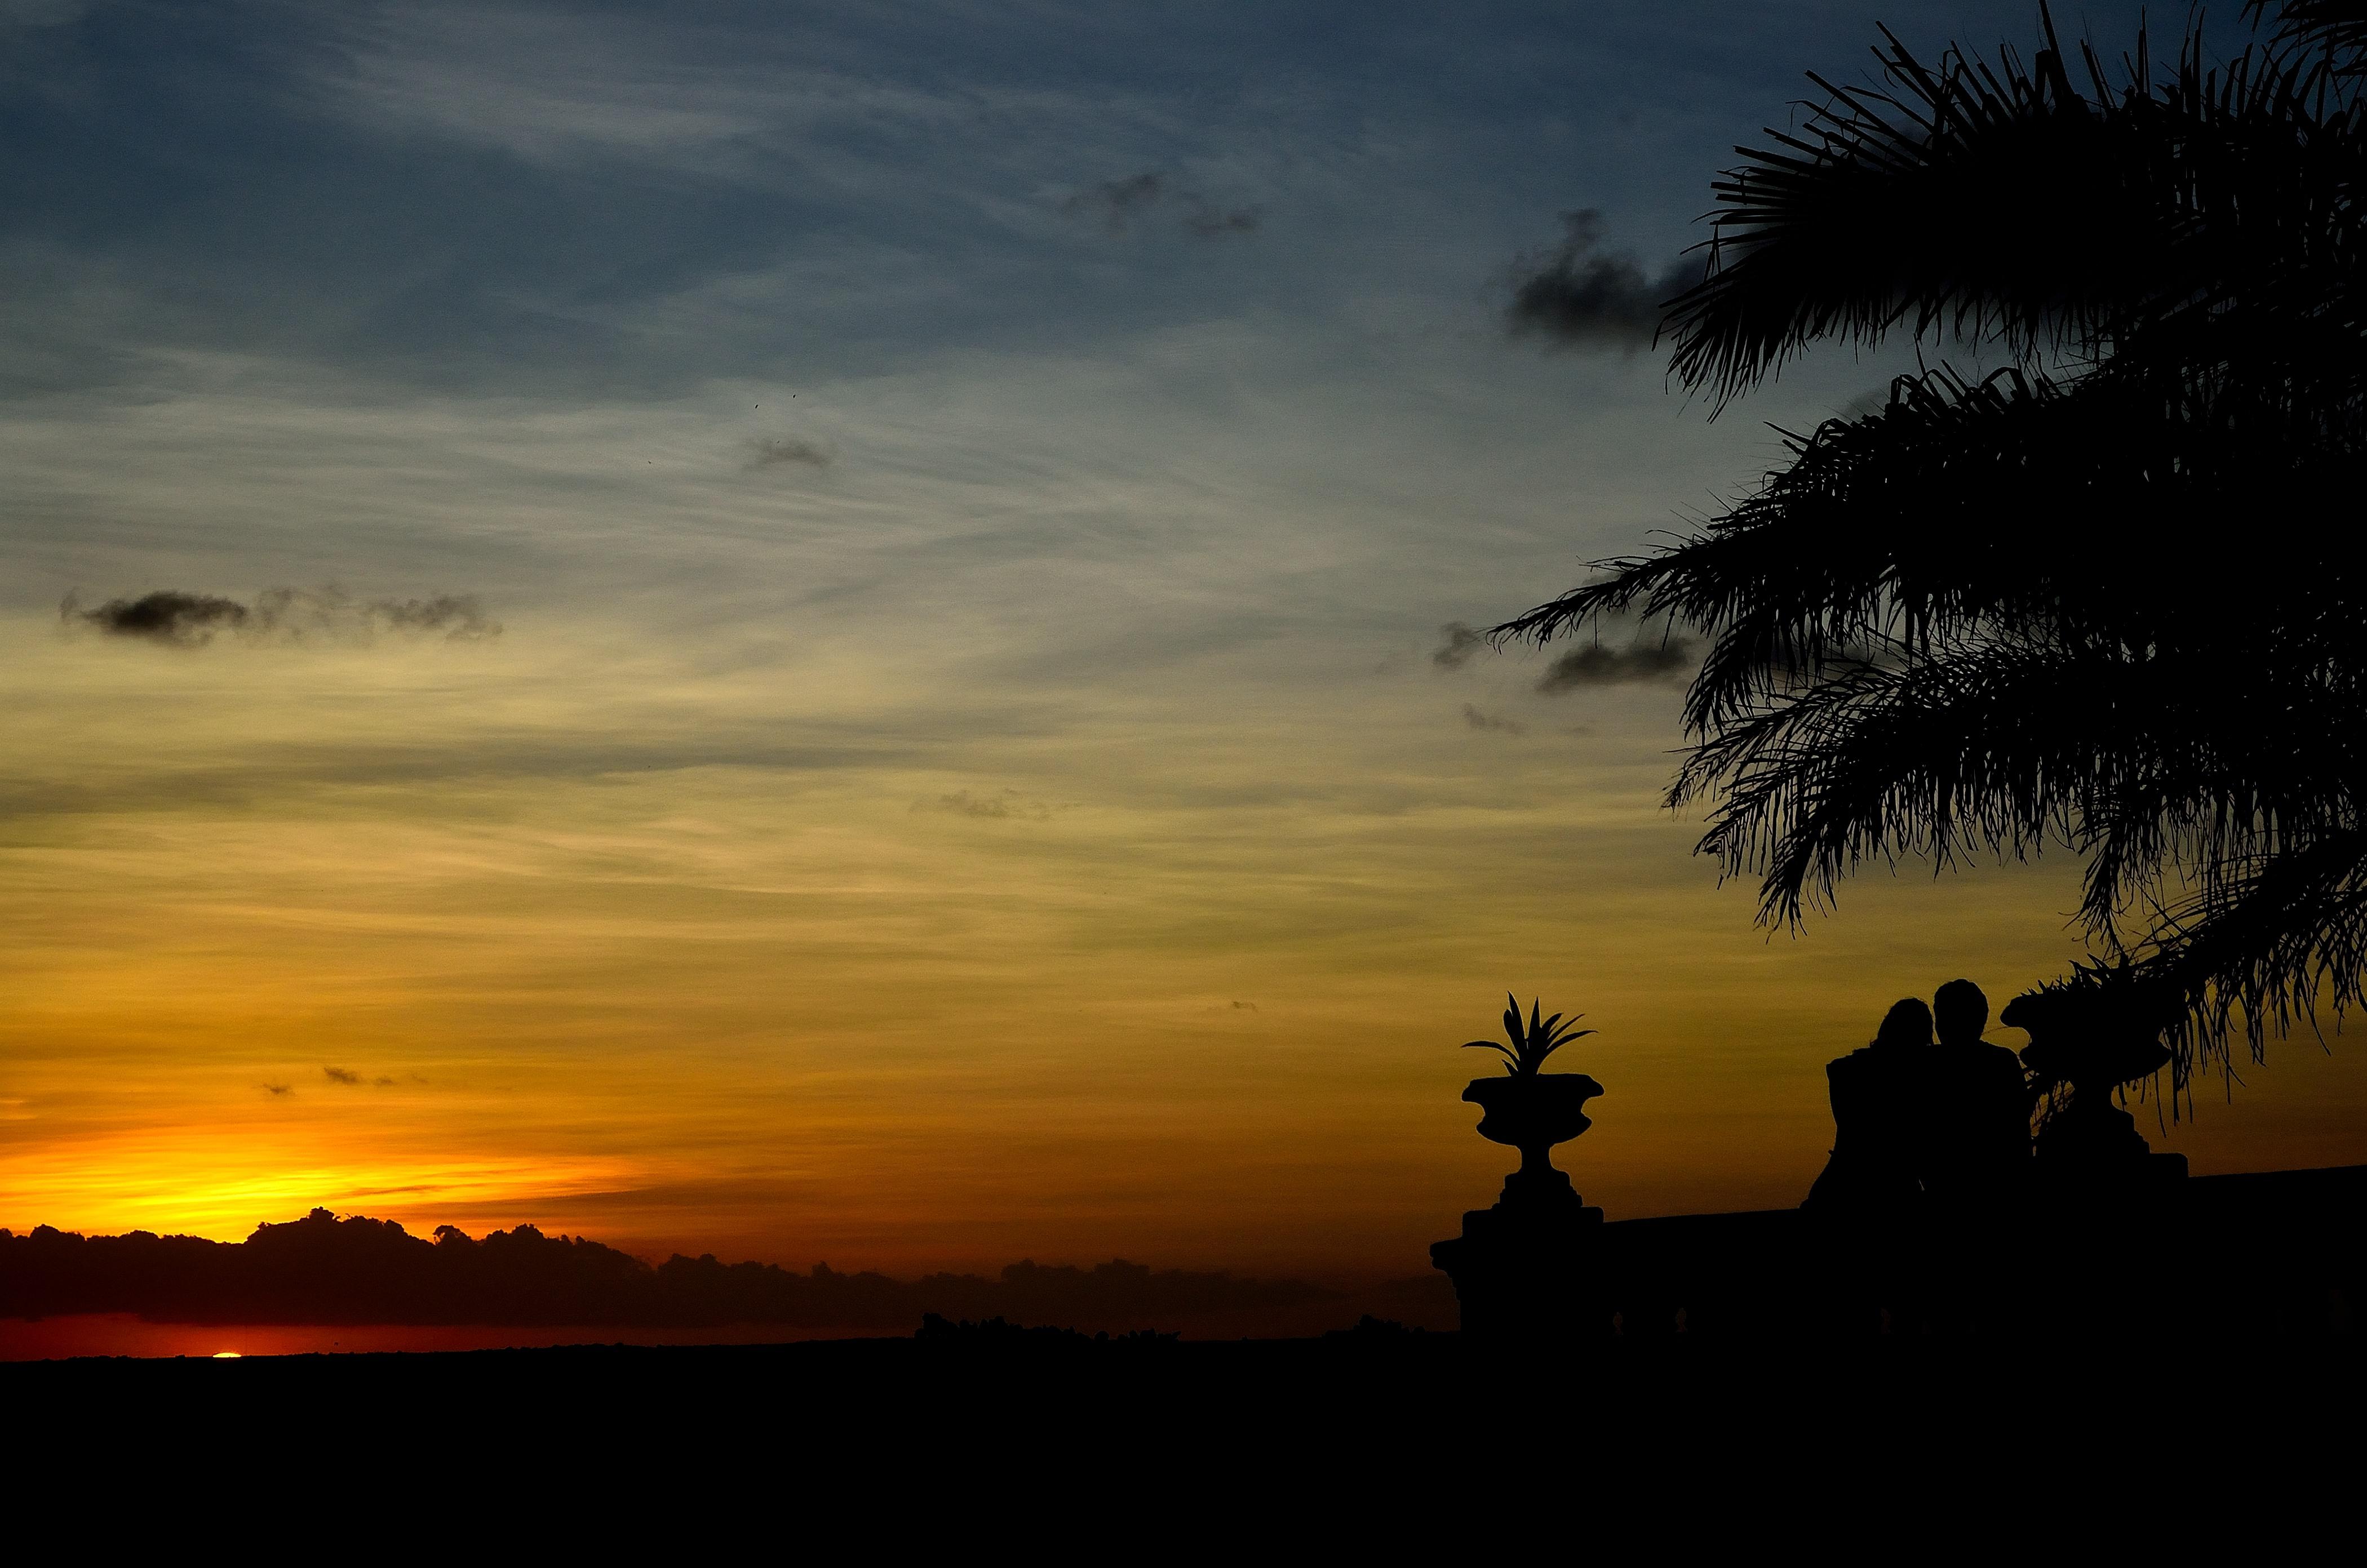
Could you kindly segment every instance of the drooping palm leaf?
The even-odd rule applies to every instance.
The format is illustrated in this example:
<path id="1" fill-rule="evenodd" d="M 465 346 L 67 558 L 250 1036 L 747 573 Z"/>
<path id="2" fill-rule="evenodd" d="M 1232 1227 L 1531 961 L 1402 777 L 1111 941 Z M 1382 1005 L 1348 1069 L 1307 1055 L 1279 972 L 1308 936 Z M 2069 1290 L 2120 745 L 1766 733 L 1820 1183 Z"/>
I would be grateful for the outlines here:
<path id="1" fill-rule="evenodd" d="M 1738 149 L 1747 161 L 1718 180 L 1705 278 L 1668 306 L 1674 376 L 1724 402 L 1771 375 L 1808 344 L 1829 338 L 1871 345 L 1901 330 L 1921 338 L 1986 339 L 2017 352 L 2125 338 L 2128 324 L 2210 307 L 2239 247 L 2259 283 L 2286 280 L 2316 233 L 2345 222 L 2344 204 L 2317 165 L 2355 166 L 2359 127 L 2339 101 L 2328 104 L 2321 63 L 2299 52 L 2255 48 L 2216 63 L 2193 32 L 2167 74 L 2157 81 L 2145 36 L 2117 73 L 2082 45 L 2077 88 L 2051 24 L 2032 65 L 2007 50 L 1994 62 L 1957 51 L 1927 66 L 1889 34 L 1876 54 L 1881 87 L 1845 88 L 1811 76 L 1828 96 L 1799 133 L 1769 131 L 1772 146 Z"/>
<path id="2" fill-rule="evenodd" d="M 2341 74 L 2355 74 L 2367 70 L 2367 0 L 2247 0 L 2246 12 L 2259 20 L 2274 12 L 2275 36 L 2285 41 L 2327 51 L 2331 68 Z"/>

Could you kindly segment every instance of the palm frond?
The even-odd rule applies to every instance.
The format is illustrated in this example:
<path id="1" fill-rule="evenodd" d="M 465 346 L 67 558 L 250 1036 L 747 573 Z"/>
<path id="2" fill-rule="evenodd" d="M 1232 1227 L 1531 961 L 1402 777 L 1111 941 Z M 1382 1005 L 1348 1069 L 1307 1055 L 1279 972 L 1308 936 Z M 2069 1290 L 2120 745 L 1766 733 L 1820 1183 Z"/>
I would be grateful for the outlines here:
<path id="1" fill-rule="evenodd" d="M 1973 854 L 2019 860 L 2060 844 L 2089 857 L 2085 917 L 2102 941 L 2122 944 L 2121 919 L 2157 886 L 2164 866 L 2239 863 L 2355 819 L 2367 765 L 2357 683 L 2303 679 L 2322 650 L 2304 637 L 2285 648 L 2260 635 L 2143 651 L 2020 637 L 1934 650 L 1895 648 L 1891 660 L 1827 676 L 1727 721 L 1686 759 L 1670 791 L 1671 806 L 1716 801 L 1701 850 L 1718 858 L 1726 874 L 1761 876 L 1762 920 L 1793 924 L 1863 864 L 1920 858 L 1943 867 Z M 2351 634 L 2352 669 L 2367 667 L 2367 642 Z"/>
<path id="2" fill-rule="evenodd" d="M 1811 76 L 1827 96 L 1798 133 L 1769 131 L 1770 146 L 1738 149 L 1747 161 L 1717 180 L 1704 279 L 1666 308 L 1673 377 L 1724 405 L 1818 340 L 1877 344 L 1896 331 L 1938 342 L 1984 340 L 2022 358 L 2071 344 L 2083 356 L 2158 320 L 2216 308 L 2229 254 L 2248 254 L 2255 281 L 2292 276 L 2289 251 L 2345 225 L 2344 207 L 2310 165 L 2357 166 L 2359 125 L 2341 101 L 2327 98 L 2322 65 L 2297 52 L 2253 47 L 2221 63 L 2191 30 L 2169 69 L 2157 76 L 2145 35 L 2117 73 L 2082 43 L 2084 87 L 2075 89 L 2051 21 L 2032 65 L 2008 49 L 1993 62 L 1956 50 L 1927 66 L 1886 31 L 1878 86 L 1842 87 Z"/>
<path id="3" fill-rule="evenodd" d="M 2324 51 L 2328 57 L 2331 69 L 2340 75 L 2367 73 L 2367 0 L 2248 0 L 2244 10 L 2259 23 L 2274 12 L 2273 38 L 2296 47 Z"/>
<path id="4" fill-rule="evenodd" d="M 2192 399 L 2173 406 L 2141 377 L 2090 378 L 2070 386 L 2010 370 L 1973 383 L 1944 368 L 1896 382 L 1885 408 L 1854 420 L 1835 420 L 1791 444 L 1791 461 L 1727 513 L 1654 556 L 1603 564 L 1611 575 L 1493 629 L 1498 640 L 1564 636 L 1603 615 L 1625 613 L 1682 624 L 1715 639 L 1687 703 L 1687 725 L 1696 735 L 1828 669 L 1850 669 L 1885 641 L 1926 649 L 2000 627 L 2119 643 L 2176 634 L 2194 570 L 2189 557 L 2143 546 L 2156 535 L 2215 527 L 2237 499 L 2280 493 L 2290 521 L 2290 553 L 2256 570 L 2348 560 L 2350 463 L 2332 460 L 2316 414 L 2292 419 L 2254 400 Z"/>
<path id="5" fill-rule="evenodd" d="M 2140 968 L 2173 993 L 2184 1008 L 2166 1035 L 2176 1057 L 2180 1083 L 2199 1065 L 2227 1060 L 2236 1040 L 2242 1039 L 2258 1060 L 2270 1035 L 2316 1023 L 2323 1010 L 2339 1021 L 2367 998 L 2367 826 L 2353 824 L 2279 852 L 2212 864 L 2186 899 L 2162 908 L 2160 920 L 2139 953 Z"/>

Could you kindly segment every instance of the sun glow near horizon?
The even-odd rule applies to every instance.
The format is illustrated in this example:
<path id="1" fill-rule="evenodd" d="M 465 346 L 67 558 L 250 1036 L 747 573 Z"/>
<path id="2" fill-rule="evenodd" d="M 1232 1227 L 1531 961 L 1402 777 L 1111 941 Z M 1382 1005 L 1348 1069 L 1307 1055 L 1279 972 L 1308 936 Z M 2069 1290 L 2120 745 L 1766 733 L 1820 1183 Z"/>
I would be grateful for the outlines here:
<path id="1" fill-rule="evenodd" d="M 243 1241 L 261 1224 L 291 1221 L 317 1207 L 407 1221 L 423 1232 L 449 1216 L 478 1224 L 523 1224 L 556 1200 L 614 1187 L 628 1179 L 632 1168 L 621 1162 L 549 1156 L 424 1157 L 414 1140 L 368 1138 L 383 1146 L 376 1160 L 354 1147 L 351 1129 L 273 1127 L 249 1116 L 195 1127 L 147 1128 L 29 1145 L 0 1146 L 0 1186 L 7 1190 L 8 1218 L 21 1233 L 38 1223 L 95 1235 L 142 1230 L 231 1242 Z"/>

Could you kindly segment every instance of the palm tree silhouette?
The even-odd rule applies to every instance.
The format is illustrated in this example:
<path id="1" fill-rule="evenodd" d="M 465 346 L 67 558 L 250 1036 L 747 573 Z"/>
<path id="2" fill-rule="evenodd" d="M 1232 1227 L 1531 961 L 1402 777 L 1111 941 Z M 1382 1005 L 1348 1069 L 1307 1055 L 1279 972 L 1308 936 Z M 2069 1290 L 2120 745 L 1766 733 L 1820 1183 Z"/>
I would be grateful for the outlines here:
<path id="1" fill-rule="evenodd" d="M 1494 629 L 1499 641 L 1578 633 L 1615 611 L 1693 626 L 1710 639 L 1684 713 L 1692 747 L 1669 799 L 1712 806 L 1703 852 L 1761 883 L 1761 920 L 1795 923 L 1868 859 L 2023 857 L 2057 844 L 2086 857 L 2083 919 L 2092 942 L 2167 1000 L 2176 1085 L 2242 1034 L 2256 1056 L 2271 1030 L 2360 1001 L 2367 965 L 2367 579 L 2356 545 L 2367 444 L 2367 321 L 2359 281 L 2367 244 L 2367 0 L 2305 0 L 2254 12 L 2266 33 L 2222 62 L 2190 30 L 2172 61 L 2066 51 L 2042 9 L 2043 50 L 1986 60 L 1955 48 L 1928 65 L 1886 32 L 1878 86 L 1822 88 L 1824 107 L 1719 179 L 1704 279 L 1665 308 L 1673 378 L 1722 410 L 1818 340 L 1868 346 L 1902 334 L 1939 355 L 1872 412 L 1786 437 L 1791 457 L 1754 493 L 1659 553 L 1596 564 L 1609 575 Z M 1976 375 L 1945 360 L 1969 345 L 2000 369 Z"/>

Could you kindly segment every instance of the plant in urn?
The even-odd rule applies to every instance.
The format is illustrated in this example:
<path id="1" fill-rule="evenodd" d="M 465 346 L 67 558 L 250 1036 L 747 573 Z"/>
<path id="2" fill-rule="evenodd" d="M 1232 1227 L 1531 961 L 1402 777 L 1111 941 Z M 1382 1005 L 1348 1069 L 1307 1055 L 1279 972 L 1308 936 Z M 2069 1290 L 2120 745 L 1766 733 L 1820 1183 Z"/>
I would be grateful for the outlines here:
<path id="1" fill-rule="evenodd" d="M 1597 1032 L 1575 1027 L 1577 1014 L 1566 1023 L 1561 1013 L 1540 1018 L 1541 1002 L 1535 1001 L 1524 1021 L 1515 998 L 1509 994 L 1503 1021 L 1509 1043 L 1489 1040 L 1467 1042 L 1465 1048 L 1494 1049 L 1506 1058 L 1506 1075 L 1472 1079 L 1461 1099 L 1483 1108 L 1478 1130 L 1484 1138 L 1520 1149 L 1523 1165 L 1506 1179 L 1501 1203 L 1512 1209 L 1579 1204 L 1568 1176 L 1551 1165 L 1550 1152 L 1554 1145 L 1577 1137 L 1592 1124 L 1582 1109 L 1587 1100 L 1603 1093 L 1601 1084 L 1586 1074 L 1543 1074 L 1543 1063 L 1561 1046 Z"/>

